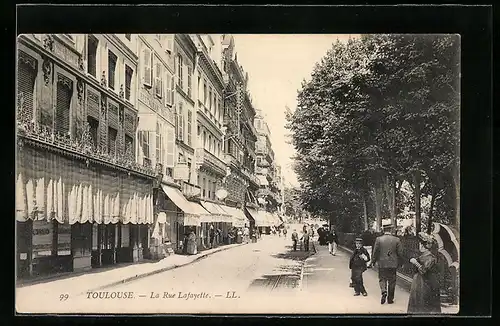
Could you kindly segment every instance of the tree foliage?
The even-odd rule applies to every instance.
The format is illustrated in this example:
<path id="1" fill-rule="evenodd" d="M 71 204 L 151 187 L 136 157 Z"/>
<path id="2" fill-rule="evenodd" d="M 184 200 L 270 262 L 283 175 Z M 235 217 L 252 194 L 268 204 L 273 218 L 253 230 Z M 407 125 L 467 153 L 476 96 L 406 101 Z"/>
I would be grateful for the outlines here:
<path id="1" fill-rule="evenodd" d="M 447 202 L 435 205 L 436 209 L 443 206 L 455 207 L 457 191 L 453 191 L 458 183 L 459 105 L 459 38 L 453 35 L 364 35 L 359 39 L 351 39 L 346 43 L 336 42 L 313 70 L 311 80 L 303 83 L 298 95 L 297 109 L 293 112 L 287 111 L 288 127 L 292 134 L 293 144 L 297 152 L 295 169 L 302 186 L 301 201 L 308 210 L 335 216 L 339 215 L 352 221 L 360 218 L 360 209 L 364 201 L 374 201 L 383 213 L 382 197 L 387 199 L 388 211 L 394 220 L 400 210 L 398 188 L 405 179 L 412 183 L 412 175 L 416 171 L 423 174 L 426 186 L 422 188 L 423 194 L 435 196 Z M 436 216 L 441 218 L 447 212 L 440 212 Z M 368 196 L 374 193 L 378 196 Z"/>

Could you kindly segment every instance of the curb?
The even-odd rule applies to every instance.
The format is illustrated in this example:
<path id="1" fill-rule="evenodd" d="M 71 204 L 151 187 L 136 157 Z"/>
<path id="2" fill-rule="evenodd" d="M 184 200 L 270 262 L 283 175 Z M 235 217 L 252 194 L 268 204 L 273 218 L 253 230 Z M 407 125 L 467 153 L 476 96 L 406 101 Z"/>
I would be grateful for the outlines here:
<path id="1" fill-rule="evenodd" d="M 200 255 L 191 261 L 182 264 L 169 266 L 141 274 L 140 274 L 117 281 L 92 289 L 86 290 L 79 295 L 89 292 L 97 291 L 105 289 L 111 287 L 127 283 L 136 280 L 151 276 L 157 274 L 171 270 L 191 264 L 204 258 L 216 253 L 227 250 L 239 247 L 246 244 L 242 243 L 228 248 L 227 247 L 223 247 L 219 250 L 211 252 L 206 254 Z"/>
<path id="2" fill-rule="evenodd" d="M 311 241 L 313 252 L 312 254 L 305 258 L 301 265 L 301 270 L 299 282 L 299 286 L 297 288 L 299 292 L 303 290 L 303 281 L 304 275 L 305 265 L 308 259 L 309 259 L 315 255 L 316 255 L 318 251 L 317 251 L 315 241 Z"/>

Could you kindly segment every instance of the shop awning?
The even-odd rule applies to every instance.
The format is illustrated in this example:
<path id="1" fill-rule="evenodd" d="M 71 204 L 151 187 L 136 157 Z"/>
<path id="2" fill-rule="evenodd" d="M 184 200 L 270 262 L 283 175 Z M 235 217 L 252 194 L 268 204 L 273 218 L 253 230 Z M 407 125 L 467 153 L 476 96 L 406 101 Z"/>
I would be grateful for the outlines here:
<path id="1" fill-rule="evenodd" d="M 210 216 L 206 216 L 205 218 L 202 218 L 202 222 L 228 222 L 228 223 L 232 222 L 232 219 L 230 214 L 225 211 L 218 205 L 214 203 L 204 201 L 204 202 L 201 203 L 204 208 L 210 213 Z"/>
<path id="2" fill-rule="evenodd" d="M 252 217 L 255 221 L 255 225 L 258 227 L 263 227 L 268 226 L 268 223 L 267 223 L 264 215 L 260 211 L 250 208 L 246 208 L 248 212 Z"/>
<path id="3" fill-rule="evenodd" d="M 170 200 L 180 209 L 184 212 L 184 217 L 182 223 L 186 226 L 199 226 L 201 222 L 200 219 L 201 215 L 210 214 L 197 203 L 189 202 L 179 190 L 173 187 L 162 185 L 163 190 Z"/>
<path id="4" fill-rule="evenodd" d="M 248 220 L 245 215 L 243 211 L 239 209 L 223 205 L 221 205 L 222 209 L 232 216 L 232 220 L 233 226 L 240 227 L 244 227 L 246 223 L 248 226 Z"/>

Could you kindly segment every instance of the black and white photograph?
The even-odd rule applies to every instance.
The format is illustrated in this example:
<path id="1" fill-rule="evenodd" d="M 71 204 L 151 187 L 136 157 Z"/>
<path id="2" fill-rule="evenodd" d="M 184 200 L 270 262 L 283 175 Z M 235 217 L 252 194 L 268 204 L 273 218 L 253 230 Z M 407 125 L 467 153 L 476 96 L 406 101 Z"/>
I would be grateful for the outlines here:
<path id="1" fill-rule="evenodd" d="M 190 34 L 22 33 L 16 39 L 16 151 L 15 166 L 16 312 L 31 314 L 365 314 L 456 315 L 460 309 L 460 122 L 461 36 L 457 34 Z"/>

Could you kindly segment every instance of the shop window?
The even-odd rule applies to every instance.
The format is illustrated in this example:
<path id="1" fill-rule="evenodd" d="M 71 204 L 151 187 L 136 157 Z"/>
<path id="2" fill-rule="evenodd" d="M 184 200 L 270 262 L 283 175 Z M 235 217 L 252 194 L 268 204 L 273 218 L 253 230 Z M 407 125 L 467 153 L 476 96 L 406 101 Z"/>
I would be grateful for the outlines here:
<path id="1" fill-rule="evenodd" d="M 97 77 L 97 56 L 98 42 L 97 38 L 92 35 L 88 35 L 87 50 L 87 72 L 92 75 L 92 76 Z"/>
<path id="2" fill-rule="evenodd" d="M 108 85 L 111 89 L 115 90 L 115 77 L 116 69 L 117 57 L 112 51 L 108 51 Z"/>
<path id="3" fill-rule="evenodd" d="M 132 84 L 133 70 L 127 65 L 125 65 L 125 96 L 126 100 L 130 101 L 131 99 L 131 88 Z"/>
<path id="4" fill-rule="evenodd" d="M 56 228 L 57 236 L 57 255 L 60 256 L 67 256 L 71 255 L 71 225 L 67 224 L 60 224 L 58 223 Z"/>
<path id="5" fill-rule="evenodd" d="M 44 257 L 52 256 L 55 254 L 54 249 L 54 240 L 55 234 L 54 225 L 53 221 L 49 222 L 45 221 L 33 221 L 32 232 L 32 254 L 34 259 Z"/>
<path id="6" fill-rule="evenodd" d="M 73 90 L 73 82 L 68 78 L 58 73 L 58 77 L 56 93 L 56 101 L 55 124 L 56 131 L 57 131 L 63 134 L 68 134 L 70 126 L 70 117 L 71 101 Z"/>
<path id="7" fill-rule="evenodd" d="M 96 242 L 95 246 L 97 250 L 97 236 L 93 240 L 92 236 L 92 224 L 88 223 L 80 224 L 82 223 L 76 223 L 71 226 L 72 248 L 73 256 L 77 257 L 90 256 L 93 244 L 94 240 Z"/>
<path id="8" fill-rule="evenodd" d="M 18 118 L 23 121 L 30 121 L 33 119 L 34 103 L 34 97 L 37 73 L 37 61 L 23 52 L 20 51 L 18 59 L 18 106 L 20 109 Z"/>

